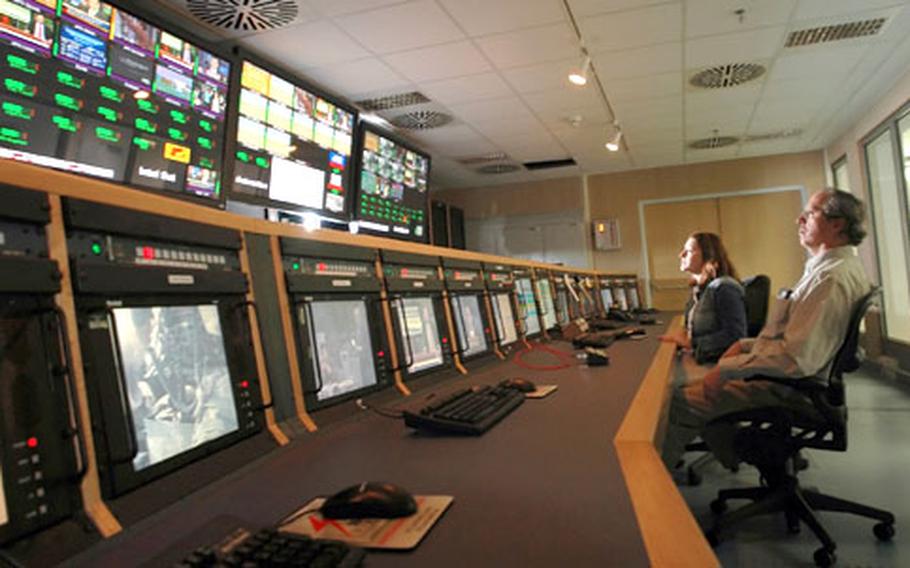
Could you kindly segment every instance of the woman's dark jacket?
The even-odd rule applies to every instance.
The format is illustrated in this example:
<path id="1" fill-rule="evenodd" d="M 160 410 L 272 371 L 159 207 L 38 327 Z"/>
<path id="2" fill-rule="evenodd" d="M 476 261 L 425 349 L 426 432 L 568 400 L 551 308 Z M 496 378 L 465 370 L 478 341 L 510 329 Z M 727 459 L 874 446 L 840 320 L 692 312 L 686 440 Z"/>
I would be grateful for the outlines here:
<path id="1" fill-rule="evenodd" d="M 725 276 L 714 279 L 703 288 L 696 289 L 686 308 L 686 326 L 690 333 L 693 351 L 697 363 L 703 364 L 717 361 L 730 345 L 746 335 L 747 323 L 744 298 L 744 290 L 741 284 L 731 277 Z"/>

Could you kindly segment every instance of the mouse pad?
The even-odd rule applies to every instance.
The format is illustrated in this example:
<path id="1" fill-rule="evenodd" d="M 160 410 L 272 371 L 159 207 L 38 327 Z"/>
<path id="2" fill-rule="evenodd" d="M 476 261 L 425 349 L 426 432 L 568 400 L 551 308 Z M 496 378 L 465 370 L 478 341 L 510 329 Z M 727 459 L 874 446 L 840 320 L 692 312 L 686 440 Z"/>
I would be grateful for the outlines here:
<path id="1" fill-rule="evenodd" d="M 538 385 L 535 390 L 531 392 L 525 393 L 526 398 L 534 399 L 538 399 L 546 397 L 557 389 L 559 385 Z"/>
<path id="2" fill-rule="evenodd" d="M 417 512 L 407 517 L 392 519 L 324 519 L 317 510 L 326 499 L 321 497 L 314 499 L 299 509 L 301 512 L 312 508 L 313 512 L 304 514 L 279 530 L 308 536 L 312 538 L 337 540 L 364 548 L 405 550 L 414 548 L 430 530 L 452 502 L 454 498 L 450 496 L 422 496 L 414 495 L 417 505 Z"/>

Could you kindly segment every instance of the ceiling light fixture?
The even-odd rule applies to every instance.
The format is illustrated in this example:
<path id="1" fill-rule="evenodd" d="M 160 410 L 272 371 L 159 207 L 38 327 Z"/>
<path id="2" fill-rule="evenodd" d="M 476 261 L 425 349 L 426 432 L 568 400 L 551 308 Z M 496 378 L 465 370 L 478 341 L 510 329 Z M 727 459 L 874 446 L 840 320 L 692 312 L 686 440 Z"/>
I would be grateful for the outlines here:
<path id="1" fill-rule="evenodd" d="M 622 130 L 618 123 L 614 123 L 615 132 L 613 136 L 610 140 L 606 142 L 605 147 L 608 151 L 615 152 L 620 149 L 620 144 L 622 137 Z"/>
<path id="2" fill-rule="evenodd" d="M 582 64 L 579 69 L 574 70 L 568 75 L 568 79 L 573 85 L 582 86 L 586 85 L 588 80 L 587 76 L 591 65 L 591 57 L 585 53 Z"/>

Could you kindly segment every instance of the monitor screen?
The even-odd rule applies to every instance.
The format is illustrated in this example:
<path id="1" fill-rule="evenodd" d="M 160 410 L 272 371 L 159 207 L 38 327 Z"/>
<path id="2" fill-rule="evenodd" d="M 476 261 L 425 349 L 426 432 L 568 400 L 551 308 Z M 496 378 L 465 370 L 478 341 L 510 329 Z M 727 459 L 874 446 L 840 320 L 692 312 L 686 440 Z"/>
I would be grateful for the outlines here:
<path id="1" fill-rule="evenodd" d="M 338 219 L 345 219 L 349 208 L 350 176 L 355 112 L 328 100 L 297 83 L 293 83 L 249 61 L 243 61 L 237 105 L 237 146 L 234 162 L 232 197 L 242 201 L 251 201 L 281 207 L 303 208 Z"/>
<path id="2" fill-rule="evenodd" d="M 443 357 L 439 337 L 438 329 L 431 298 L 403 298 L 404 310 L 397 309 L 399 325 L 399 329 L 407 329 L 407 336 L 402 338 L 412 364 L 407 368 L 410 374 L 443 364 Z"/>
<path id="3" fill-rule="evenodd" d="M 613 294 L 614 300 L 618 305 L 619 309 L 626 311 L 629 309 L 626 293 L 625 289 L 620 286 L 613 287 Z"/>
<path id="4" fill-rule="evenodd" d="M 2 465 L 2 454 L 0 454 L 0 527 L 1 527 L 7 524 L 9 520 L 5 495 Z"/>
<path id="5" fill-rule="evenodd" d="M 314 371 L 317 375 L 317 381 L 322 387 L 316 394 L 319 401 L 325 400 L 378 384 L 374 363 L 366 303 L 360 299 L 349 301 L 315 301 L 309 304 L 312 310 L 311 341 L 315 342 L 318 368 L 314 360 Z"/>
<path id="6" fill-rule="evenodd" d="M 454 295 L 453 299 L 455 304 L 456 320 L 459 326 L 458 330 L 459 336 L 459 347 L 463 356 L 469 357 L 487 350 L 488 346 L 483 324 L 478 296 L 474 295 Z"/>
<path id="7" fill-rule="evenodd" d="M 637 287 L 632 285 L 627 288 L 627 298 L 630 309 L 635 310 L 640 308 L 640 303 L 638 291 Z"/>
<path id="8" fill-rule="evenodd" d="M 516 285 L 518 289 L 519 300 L 523 309 L 524 315 L 524 319 L 528 335 L 532 335 L 540 332 L 540 325 L 536 303 L 530 278 L 521 278 L 516 281 Z"/>
<path id="9" fill-rule="evenodd" d="M 133 460 L 133 470 L 140 471 L 238 430 L 238 418 L 231 382 L 218 310 L 215 305 L 117 308 L 113 310 L 122 376 L 128 396 L 131 416 L 139 452 Z"/>
<path id="10" fill-rule="evenodd" d="M 358 192 L 357 203 L 354 208 L 354 217 L 360 221 L 360 230 L 394 238 L 423 242 L 428 241 L 428 196 L 430 157 L 365 125 L 360 131 Z"/>
<path id="11" fill-rule="evenodd" d="M 123 10 L 97 0 L 61 0 L 59 11 L 55 0 L 0 0 L 0 67 L 3 73 L 0 88 L 0 157 L 83 174 L 214 203 L 221 201 L 223 127 L 230 63 Z"/>
<path id="12" fill-rule="evenodd" d="M 611 290 L 605 287 L 601 289 L 601 296 L 603 304 L 605 309 L 609 311 L 613 304 L 613 298 Z"/>
<path id="13" fill-rule="evenodd" d="M 501 345 L 508 345 L 518 340 L 510 295 L 506 292 L 495 295 L 493 305 L 497 328 Z"/>
<path id="14" fill-rule="evenodd" d="M 564 325 L 569 322 L 568 301 L 568 295 L 565 289 L 558 289 L 557 294 L 558 311 L 557 313 L 558 323 Z"/>
<path id="15" fill-rule="evenodd" d="M 538 291 L 538 295 L 541 300 L 543 308 L 543 315 L 544 327 L 548 329 L 552 328 L 556 323 L 555 309 L 549 281 L 545 279 L 536 280 L 536 284 Z"/>

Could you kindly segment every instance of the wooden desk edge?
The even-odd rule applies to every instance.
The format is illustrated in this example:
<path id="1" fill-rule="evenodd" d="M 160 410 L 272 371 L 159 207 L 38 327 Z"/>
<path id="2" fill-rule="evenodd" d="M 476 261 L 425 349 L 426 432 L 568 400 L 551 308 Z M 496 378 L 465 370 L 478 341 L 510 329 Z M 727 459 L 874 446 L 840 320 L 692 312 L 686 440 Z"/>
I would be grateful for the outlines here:
<path id="1" fill-rule="evenodd" d="M 614 439 L 614 445 L 633 506 L 651 566 L 690 566 L 697 567 L 720 566 L 719 562 L 665 467 L 654 444 L 668 383 L 674 360 L 675 346 L 665 342 L 659 348 Z M 671 324 L 671 328 L 681 326 L 681 317 L 677 316 Z"/>

